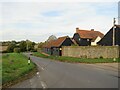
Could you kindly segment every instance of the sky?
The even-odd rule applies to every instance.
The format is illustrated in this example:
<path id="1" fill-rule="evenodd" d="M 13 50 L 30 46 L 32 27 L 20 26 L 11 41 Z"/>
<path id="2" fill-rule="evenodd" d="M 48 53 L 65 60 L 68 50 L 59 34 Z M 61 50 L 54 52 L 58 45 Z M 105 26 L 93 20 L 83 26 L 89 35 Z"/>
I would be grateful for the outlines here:
<path id="1" fill-rule="evenodd" d="M 96 0 L 98 1 L 93 0 L 93 2 L 88 1 L 84 1 L 86 2 L 76 0 L 70 1 L 65 0 L 63 1 L 58 0 L 58 2 L 54 1 L 56 0 L 51 0 L 51 3 L 49 0 L 45 0 L 40 2 L 38 1 L 34 1 L 30 0 L 30 1 L 25 0 L 19 1 L 18 2 L 14 0 L 8 1 L 9 0 L 4 1 L 6 0 L 0 2 L 0 37 L 1 35 L 0 41 L 4 41 L 13 40 L 19 41 L 28 39 L 35 42 L 44 42 L 50 35 L 54 35 L 58 37 L 65 36 L 67 35 L 71 37 L 73 36 L 76 30 L 76 27 L 79 27 L 79 29 L 88 30 L 94 29 L 103 33 L 106 34 L 112 26 L 113 24 L 113 18 L 115 17 L 117 21 L 118 13 L 118 0 L 110 0 L 105 2 L 101 0 Z"/>

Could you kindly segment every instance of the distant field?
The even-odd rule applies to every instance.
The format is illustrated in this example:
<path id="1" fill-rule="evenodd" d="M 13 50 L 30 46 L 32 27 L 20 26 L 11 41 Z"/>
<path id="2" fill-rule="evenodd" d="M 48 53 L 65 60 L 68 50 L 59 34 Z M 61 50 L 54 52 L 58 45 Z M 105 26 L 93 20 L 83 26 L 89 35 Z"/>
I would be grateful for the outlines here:
<path id="1" fill-rule="evenodd" d="M 29 72 L 33 69 L 35 68 L 35 64 L 31 63 L 32 64 L 28 65 L 28 60 L 27 62 L 28 58 L 22 54 L 14 53 L 10 53 L 2 55 L 2 84 L 4 84 L 10 82 L 14 80 L 16 80 L 20 77 L 25 75 L 25 74 Z"/>
<path id="2" fill-rule="evenodd" d="M 43 54 L 38 52 L 35 52 L 32 54 L 39 57 L 48 58 L 61 61 L 66 62 L 79 63 L 114 63 L 112 62 L 116 63 L 114 62 L 120 62 L 120 58 L 117 58 L 116 61 L 113 61 L 113 59 L 107 59 L 99 58 L 95 59 L 85 58 L 78 58 L 70 57 L 56 56 L 47 56 Z"/>
<path id="3" fill-rule="evenodd" d="M 8 47 L 9 46 L 0 46 L 0 53 L 2 51 L 6 51 Z"/>

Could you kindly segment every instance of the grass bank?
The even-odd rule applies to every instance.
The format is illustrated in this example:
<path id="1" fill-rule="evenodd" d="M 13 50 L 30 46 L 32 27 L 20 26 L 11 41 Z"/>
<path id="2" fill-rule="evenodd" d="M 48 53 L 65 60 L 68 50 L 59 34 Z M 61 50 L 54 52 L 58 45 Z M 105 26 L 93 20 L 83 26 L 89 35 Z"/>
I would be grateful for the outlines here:
<path id="1" fill-rule="evenodd" d="M 14 81 L 19 79 L 19 78 L 24 76 L 30 72 L 35 69 L 36 65 L 35 64 L 31 62 L 29 66 L 28 63 L 28 59 L 25 55 L 17 53 L 9 53 L 2 55 L 2 83 L 3 87 L 6 83 L 10 83 Z"/>
<path id="2" fill-rule="evenodd" d="M 58 60 L 63 62 L 67 62 L 78 63 L 113 63 L 120 62 L 120 58 L 117 58 L 115 62 L 113 59 L 108 59 L 98 58 L 94 59 L 86 58 L 79 58 L 71 57 L 57 56 L 47 56 L 43 54 L 38 52 L 34 52 L 33 55 L 44 58 L 49 58 L 54 60 Z"/>

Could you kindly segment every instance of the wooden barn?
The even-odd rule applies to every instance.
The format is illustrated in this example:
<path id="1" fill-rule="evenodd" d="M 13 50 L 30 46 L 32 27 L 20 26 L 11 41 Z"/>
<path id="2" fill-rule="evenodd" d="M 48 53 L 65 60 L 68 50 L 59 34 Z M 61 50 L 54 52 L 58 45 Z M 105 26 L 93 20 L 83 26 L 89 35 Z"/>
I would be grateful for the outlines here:
<path id="1" fill-rule="evenodd" d="M 51 55 L 60 56 L 62 55 L 62 46 L 70 46 L 75 43 L 71 40 L 72 39 L 67 36 L 63 36 L 65 37 L 60 37 L 56 40 L 51 41 L 47 43 L 43 46 L 43 51 L 42 49 L 43 52 Z"/>
<path id="2" fill-rule="evenodd" d="M 99 45 L 106 46 L 112 46 L 113 44 L 113 35 L 114 37 L 114 45 L 120 46 L 120 25 L 115 25 L 114 29 L 115 31 L 114 32 L 114 36 L 113 33 L 113 26 L 106 34 L 98 43 Z"/>
<path id="3" fill-rule="evenodd" d="M 103 39 L 104 34 L 98 31 L 94 31 L 94 29 L 88 30 L 81 30 L 78 28 L 76 28 L 76 32 L 73 37 L 73 38 L 79 46 L 84 46 L 97 45 L 97 42 L 101 40 L 102 37 Z"/>

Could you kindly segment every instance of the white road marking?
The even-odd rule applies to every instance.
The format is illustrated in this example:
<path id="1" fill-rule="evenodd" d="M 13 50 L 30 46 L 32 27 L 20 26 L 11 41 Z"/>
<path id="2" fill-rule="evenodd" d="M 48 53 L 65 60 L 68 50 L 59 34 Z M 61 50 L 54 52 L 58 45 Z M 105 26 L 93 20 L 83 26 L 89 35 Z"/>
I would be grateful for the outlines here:
<path id="1" fill-rule="evenodd" d="M 43 82 L 41 79 L 40 73 L 38 71 L 37 73 L 38 78 L 39 77 L 42 88 L 44 89 L 48 86 L 44 83 L 46 82 Z"/>
<path id="2" fill-rule="evenodd" d="M 38 63 L 37 66 L 38 66 L 43 70 L 45 69 L 40 65 Z"/>
<path id="3" fill-rule="evenodd" d="M 48 86 L 44 83 L 46 82 L 40 81 L 43 88 L 44 89 Z"/>
<path id="4" fill-rule="evenodd" d="M 40 78 L 40 74 L 38 77 Z"/>
<path id="5" fill-rule="evenodd" d="M 39 73 L 40 72 L 35 73 L 38 75 Z"/>
<path id="6" fill-rule="evenodd" d="M 32 89 L 32 82 L 30 78 L 29 82 L 30 80 L 30 85 Z"/>
<path id="7" fill-rule="evenodd" d="M 41 66 L 42 70 L 44 70 L 43 66 L 42 68 Z"/>

